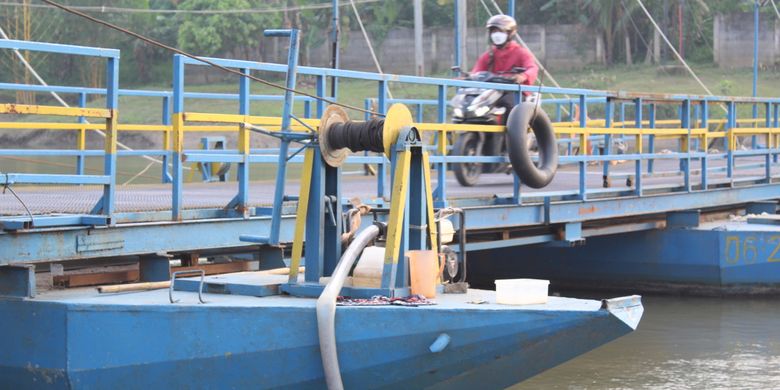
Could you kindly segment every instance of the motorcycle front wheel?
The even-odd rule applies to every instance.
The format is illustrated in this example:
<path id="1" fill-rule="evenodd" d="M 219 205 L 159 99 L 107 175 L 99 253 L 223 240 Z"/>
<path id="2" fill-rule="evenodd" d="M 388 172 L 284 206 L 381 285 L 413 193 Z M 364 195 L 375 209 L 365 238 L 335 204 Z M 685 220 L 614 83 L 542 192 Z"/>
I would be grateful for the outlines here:
<path id="1" fill-rule="evenodd" d="M 459 136 L 456 142 L 453 146 L 453 154 L 459 156 L 478 156 L 481 150 L 480 139 L 479 135 L 473 132 L 467 132 Z M 477 182 L 483 168 L 481 163 L 458 163 L 453 165 L 453 169 L 455 173 L 456 178 L 460 185 L 467 187 L 474 186 Z"/>

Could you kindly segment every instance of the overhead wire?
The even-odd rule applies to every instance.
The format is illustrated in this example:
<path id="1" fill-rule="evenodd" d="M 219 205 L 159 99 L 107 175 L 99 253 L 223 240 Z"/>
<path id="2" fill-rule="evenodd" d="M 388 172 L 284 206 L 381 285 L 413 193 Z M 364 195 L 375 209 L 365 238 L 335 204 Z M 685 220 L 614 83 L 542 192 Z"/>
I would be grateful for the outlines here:
<path id="1" fill-rule="evenodd" d="M 358 11 L 354 0 L 350 0 L 350 4 L 362 33 L 365 40 L 374 63 L 377 69 L 380 74 L 384 74 L 380 64 L 373 48 L 373 46 L 362 21 L 362 19 Z M 392 100 L 393 98 L 392 94 L 388 87 L 388 95 Z"/>
<path id="2" fill-rule="evenodd" d="M 529 50 L 529 52 L 533 58 L 534 61 L 546 77 L 554 86 L 558 88 L 563 88 L 541 62 L 535 54 Z M 515 39 L 524 47 L 528 49 L 529 47 L 525 41 L 518 34 L 514 34 Z M 496 9 L 499 13 L 504 14 L 503 10 L 501 8 L 495 0 L 490 0 Z M 566 114 L 570 114 L 567 108 L 562 106 L 562 111 L 566 113 Z M 571 95 L 565 94 L 564 95 L 567 99 L 571 99 Z M 492 12 L 488 12 L 488 13 L 492 15 Z"/>
<path id="3" fill-rule="evenodd" d="M 75 5 L 69 6 L 74 9 L 87 12 L 108 13 L 128 13 L 151 14 L 194 14 L 199 15 L 230 14 L 259 14 L 309 10 L 324 9 L 332 7 L 332 3 L 321 3 L 317 4 L 281 7 L 277 8 L 253 8 L 239 9 L 217 10 L 198 10 L 176 9 L 148 9 L 105 6 L 79 6 Z M 24 3 L 14 2 L 0 2 L 0 6 L 24 6 Z M 30 8 L 42 8 L 51 9 L 53 6 L 41 4 L 30 4 Z M 382 0 L 357 0 L 358 3 L 374 3 Z M 342 1 L 338 6 L 345 6 L 350 3 Z"/>
<path id="4" fill-rule="evenodd" d="M 710 95 L 714 95 L 711 91 L 698 76 L 687 63 L 677 50 L 671 43 L 667 37 L 645 6 L 642 0 L 636 0 L 638 4 L 660 35 L 680 62 L 691 75 L 704 90 Z"/>
<path id="5" fill-rule="evenodd" d="M 51 5 L 64 11 L 91 21 L 109 28 L 134 37 L 147 43 L 181 55 L 202 63 L 209 65 L 219 70 L 252 80 L 271 87 L 322 101 L 326 103 L 352 110 L 378 116 L 384 116 L 384 114 L 321 97 L 313 94 L 286 87 L 276 83 L 220 65 L 213 61 L 206 58 L 196 56 L 180 49 L 165 44 L 130 30 L 92 16 L 50 0 L 40 0 L 43 2 Z"/>
<path id="6" fill-rule="evenodd" d="M 12 49 L 15 55 L 35 79 L 43 86 L 49 86 L 47 83 L 21 53 L 18 49 Z M 63 106 L 68 108 L 71 107 L 64 99 L 62 99 L 58 93 L 54 91 L 48 91 L 54 98 L 59 103 Z M 141 157 L 151 162 L 150 165 L 156 163 L 163 164 L 163 162 L 150 156 L 143 155 Z M 122 143 L 117 141 L 117 145 L 122 149 L 130 151 L 134 149 Z M 4 30 L 0 26 L 0 37 L 6 40 L 10 39 Z M 106 133 L 97 129 L 95 131 L 104 138 L 106 137 Z M 85 118 L 85 123 L 89 123 Z"/>

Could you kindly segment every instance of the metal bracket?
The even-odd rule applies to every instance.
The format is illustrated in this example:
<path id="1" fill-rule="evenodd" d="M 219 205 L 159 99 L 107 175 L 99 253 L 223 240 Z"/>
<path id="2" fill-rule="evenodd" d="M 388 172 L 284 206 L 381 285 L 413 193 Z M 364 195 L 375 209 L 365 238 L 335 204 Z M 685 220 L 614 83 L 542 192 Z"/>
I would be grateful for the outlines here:
<path id="1" fill-rule="evenodd" d="M 179 302 L 181 300 L 174 300 L 173 298 L 174 284 L 177 276 L 183 274 L 200 274 L 200 280 L 198 292 L 198 299 L 201 304 L 206 304 L 202 297 L 203 285 L 204 287 L 205 271 L 203 270 L 187 270 L 185 271 L 178 271 L 173 273 L 170 280 L 169 291 L 169 299 L 171 304 Z"/>
<path id="2" fill-rule="evenodd" d="M 694 228 L 699 226 L 700 214 L 700 210 L 687 210 L 685 211 L 680 211 L 668 213 L 666 217 L 667 228 Z"/>

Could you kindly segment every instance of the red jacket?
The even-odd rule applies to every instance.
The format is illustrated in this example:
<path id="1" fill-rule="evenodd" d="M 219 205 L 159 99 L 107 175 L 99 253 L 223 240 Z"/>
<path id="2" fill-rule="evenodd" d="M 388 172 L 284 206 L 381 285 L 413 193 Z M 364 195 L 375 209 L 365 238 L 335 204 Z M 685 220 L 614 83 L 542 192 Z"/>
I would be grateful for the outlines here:
<path id="1" fill-rule="evenodd" d="M 471 72 L 490 71 L 494 73 L 511 72 L 513 67 L 521 67 L 526 69 L 525 74 L 527 78 L 523 85 L 533 85 L 537 78 L 539 69 L 534 60 L 532 53 L 527 49 L 522 47 L 514 41 L 509 41 L 504 47 L 500 48 L 493 46 L 487 51 L 481 55 L 473 68 Z M 491 50 L 493 53 L 492 68 L 490 65 L 490 56 Z"/>

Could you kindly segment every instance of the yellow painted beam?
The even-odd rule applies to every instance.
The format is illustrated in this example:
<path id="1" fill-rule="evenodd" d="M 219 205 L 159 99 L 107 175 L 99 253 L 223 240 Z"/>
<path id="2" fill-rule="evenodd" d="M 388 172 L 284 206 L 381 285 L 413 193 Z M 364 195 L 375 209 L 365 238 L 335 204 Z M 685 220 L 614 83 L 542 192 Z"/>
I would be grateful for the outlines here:
<path id="1" fill-rule="evenodd" d="M 229 114 L 202 113 L 196 112 L 186 112 L 183 119 L 188 122 L 203 122 L 226 123 L 236 123 L 234 124 L 248 123 L 259 126 L 280 126 L 282 122 L 282 117 L 256 116 Z M 320 119 L 301 119 L 302 122 L 314 128 L 318 127 L 320 123 Z M 296 126 L 297 121 L 294 121 L 291 127 L 299 127 L 305 129 L 305 126 L 298 124 Z"/>
<path id="2" fill-rule="evenodd" d="M 103 130 L 106 126 L 102 124 L 63 123 L 53 122 L 0 122 L 0 129 L 34 129 L 57 130 L 79 130 L 83 129 L 90 130 Z"/>
<path id="3" fill-rule="evenodd" d="M 56 106 L 32 105 L 10 104 L 0 104 L 0 114 L 20 114 L 43 115 L 69 116 L 76 117 L 82 116 L 86 117 L 109 118 L 112 116 L 111 110 L 99 108 L 62 107 Z"/>
<path id="4" fill-rule="evenodd" d="M 132 124 L 118 124 L 118 131 L 128 131 L 151 132 L 159 132 L 157 131 L 166 132 L 172 131 L 172 126 L 164 125 L 154 125 Z"/>
<path id="5" fill-rule="evenodd" d="M 493 125 L 456 124 L 448 123 L 412 123 L 411 126 L 416 128 L 420 131 L 446 131 L 444 132 L 460 131 L 494 132 L 505 132 L 505 126 Z"/>

